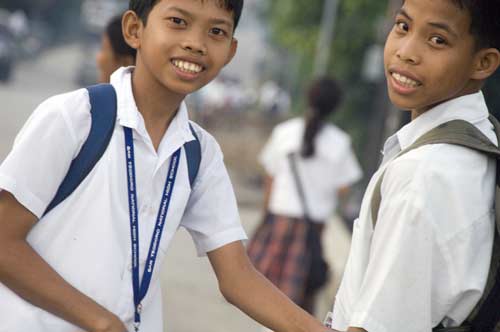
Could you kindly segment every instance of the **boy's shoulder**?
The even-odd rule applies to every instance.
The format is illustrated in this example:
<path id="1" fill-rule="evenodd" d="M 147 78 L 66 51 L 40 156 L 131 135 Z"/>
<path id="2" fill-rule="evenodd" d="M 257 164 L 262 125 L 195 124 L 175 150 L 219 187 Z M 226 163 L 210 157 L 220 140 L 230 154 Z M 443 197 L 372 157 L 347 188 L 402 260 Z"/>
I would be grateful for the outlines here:
<path id="1" fill-rule="evenodd" d="M 55 95 L 48 98 L 39 104 L 30 117 L 27 123 L 31 123 L 34 121 L 43 121 L 41 122 L 51 121 L 56 118 L 62 118 L 68 126 L 74 127 L 83 122 L 85 123 L 90 121 L 90 105 L 87 89 L 78 89 L 73 91 Z"/>
<path id="2" fill-rule="evenodd" d="M 197 123 L 189 119 L 189 124 L 194 131 L 198 140 L 199 140 L 201 148 L 202 160 L 202 164 L 204 159 L 211 159 L 215 156 L 219 155 L 222 156 L 222 150 L 218 142 L 214 136 L 209 132 Z"/>
<path id="3" fill-rule="evenodd" d="M 67 130 L 71 131 L 73 136 L 89 126 L 90 129 L 90 106 L 86 89 L 79 89 L 73 91 L 52 96 L 48 98 L 39 104 L 30 116 L 18 135 L 16 141 L 27 131 L 46 130 Z"/>
<path id="4" fill-rule="evenodd" d="M 385 173 L 385 178 L 394 178 L 395 180 L 403 182 L 424 183 L 439 179 L 443 180 L 447 178 L 451 180 L 457 176 L 462 176 L 466 177 L 471 174 L 471 168 L 476 168 L 481 165 L 486 166 L 489 157 L 469 148 L 451 144 L 430 144 L 422 146 L 403 155 L 389 162 Z"/>
<path id="5" fill-rule="evenodd" d="M 81 88 L 72 91 L 58 94 L 52 96 L 43 101 L 38 108 L 60 109 L 60 110 L 69 108 L 71 109 L 88 106 L 86 107 L 90 109 L 89 98 L 88 92 L 85 88 Z"/>
<path id="6" fill-rule="evenodd" d="M 434 225 L 440 229 L 465 229 L 489 211 L 491 194 L 489 188 L 493 189 L 495 180 L 496 169 L 486 155 L 465 147 L 449 144 L 433 144 L 423 146 L 407 153 L 389 162 L 383 174 L 383 180 L 380 187 L 382 197 L 390 197 L 395 200 L 402 201 L 424 214 L 433 216 L 448 215 L 435 221 Z M 460 223 L 454 218 L 456 225 L 448 225 L 449 214 L 454 211 L 461 211 Z M 446 228 L 442 228 L 442 223 L 447 224 Z"/>

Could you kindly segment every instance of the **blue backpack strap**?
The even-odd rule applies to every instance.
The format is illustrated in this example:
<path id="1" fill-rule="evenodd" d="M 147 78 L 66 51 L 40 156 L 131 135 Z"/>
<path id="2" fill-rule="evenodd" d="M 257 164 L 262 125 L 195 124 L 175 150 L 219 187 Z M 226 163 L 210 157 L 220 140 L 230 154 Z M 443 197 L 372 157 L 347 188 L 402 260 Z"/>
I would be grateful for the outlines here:
<path id="1" fill-rule="evenodd" d="M 46 214 L 56 206 L 63 201 L 75 190 L 91 171 L 104 153 L 109 143 L 115 127 L 117 110 L 116 92 L 112 85 L 108 84 L 99 84 L 87 88 L 89 95 L 89 99 L 91 106 L 91 128 L 87 139 L 84 143 L 79 153 L 73 161 L 55 196 L 44 213 Z"/>
<path id="2" fill-rule="evenodd" d="M 192 133 L 195 138 L 195 140 L 185 143 L 184 146 L 187 161 L 189 180 L 192 189 L 196 179 L 199 169 L 201 161 L 201 147 L 199 139 L 191 123 L 190 122 L 189 126 Z"/>

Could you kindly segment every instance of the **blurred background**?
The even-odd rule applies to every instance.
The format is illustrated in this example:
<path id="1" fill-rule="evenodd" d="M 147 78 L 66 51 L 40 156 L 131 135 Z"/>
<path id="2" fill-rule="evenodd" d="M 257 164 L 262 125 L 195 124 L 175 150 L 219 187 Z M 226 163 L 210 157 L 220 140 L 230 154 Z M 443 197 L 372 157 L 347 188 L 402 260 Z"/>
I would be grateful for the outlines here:
<path id="1" fill-rule="evenodd" d="M 400 0 L 246 0 L 243 16 L 236 33 L 240 49 L 234 60 L 215 81 L 188 98 L 192 118 L 215 135 L 222 147 L 236 192 L 244 225 L 250 236 L 262 218 L 262 186 L 263 172 L 258 163 L 258 155 L 274 125 L 288 118 L 301 114 L 305 108 L 305 87 L 313 78 L 327 74 L 336 77 L 344 87 L 347 97 L 331 121 L 351 135 L 355 150 L 364 172 L 364 179 L 357 184 L 348 200 L 342 205 L 325 232 L 325 250 L 334 272 L 333 278 L 318 299 L 317 316 L 321 320 L 331 308 L 349 247 L 351 223 L 357 215 L 366 184 L 378 165 L 381 146 L 387 137 L 409 121 L 408 114 L 395 109 L 389 103 L 382 66 L 383 43 L 392 23 L 393 12 L 400 4 Z M 0 162 L 6 156 L 18 131 L 36 106 L 47 97 L 95 83 L 98 77 L 95 59 L 104 27 L 111 17 L 125 10 L 128 4 L 127 0 L 0 0 Z M 174 240 L 163 271 L 166 321 L 166 331 L 185 332 L 200 329 L 207 331 L 260 331 L 259 326 L 226 303 L 217 290 L 217 285 L 207 260 L 196 258 L 194 247 L 187 233 L 181 231 Z M 498 73 L 484 89 L 490 111 L 500 116 L 500 78 Z"/>

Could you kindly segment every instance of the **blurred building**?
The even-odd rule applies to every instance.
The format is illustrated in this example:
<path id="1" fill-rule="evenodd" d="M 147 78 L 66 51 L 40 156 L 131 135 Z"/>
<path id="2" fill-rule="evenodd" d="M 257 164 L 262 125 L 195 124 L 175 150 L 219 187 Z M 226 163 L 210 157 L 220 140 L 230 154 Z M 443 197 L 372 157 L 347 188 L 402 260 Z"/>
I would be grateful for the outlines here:
<path id="1" fill-rule="evenodd" d="M 83 32 L 81 42 L 81 62 L 76 74 L 75 80 L 79 85 L 84 86 L 91 85 L 97 82 L 97 68 L 95 60 L 96 55 L 100 46 L 101 35 L 110 19 L 114 16 L 124 12 L 128 7 L 128 0 L 83 0 L 81 7 L 81 21 L 83 28 Z"/>
<path id="2" fill-rule="evenodd" d="M 266 42 L 266 32 L 265 25 L 259 17 L 259 9 L 264 0 L 246 0 L 240 23 L 236 31 L 236 37 L 238 40 L 238 52 L 233 60 L 222 72 L 227 76 L 237 78 L 243 86 L 250 86 L 255 87 L 259 82 L 260 78 L 258 69 L 260 64 L 264 59 L 268 46 Z"/>
<path id="3" fill-rule="evenodd" d="M 81 19 L 85 30 L 89 33 L 100 35 L 103 30 L 110 19 L 115 15 L 126 10 L 128 6 L 128 0 L 83 0 L 81 7 Z"/>

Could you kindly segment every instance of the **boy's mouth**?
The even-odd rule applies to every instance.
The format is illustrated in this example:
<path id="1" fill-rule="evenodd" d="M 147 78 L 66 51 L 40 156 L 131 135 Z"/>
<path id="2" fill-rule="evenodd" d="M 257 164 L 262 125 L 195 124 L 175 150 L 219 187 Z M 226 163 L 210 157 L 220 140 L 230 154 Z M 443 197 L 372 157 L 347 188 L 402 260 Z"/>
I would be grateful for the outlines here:
<path id="1" fill-rule="evenodd" d="M 173 65 L 181 71 L 185 73 L 192 74 L 197 74 L 203 71 L 204 67 L 198 64 L 191 62 L 183 60 L 178 59 L 174 59 L 170 61 Z"/>
<path id="2" fill-rule="evenodd" d="M 416 88 L 422 85 L 422 83 L 415 79 L 408 76 L 408 75 L 394 71 L 390 71 L 390 74 L 392 78 L 393 78 L 395 82 L 403 87 L 408 88 Z"/>
<path id="3" fill-rule="evenodd" d="M 392 72 L 391 75 L 394 79 L 396 82 L 405 87 L 410 88 L 415 88 L 423 84 L 415 80 L 404 75 L 400 74 L 396 72 Z"/>

